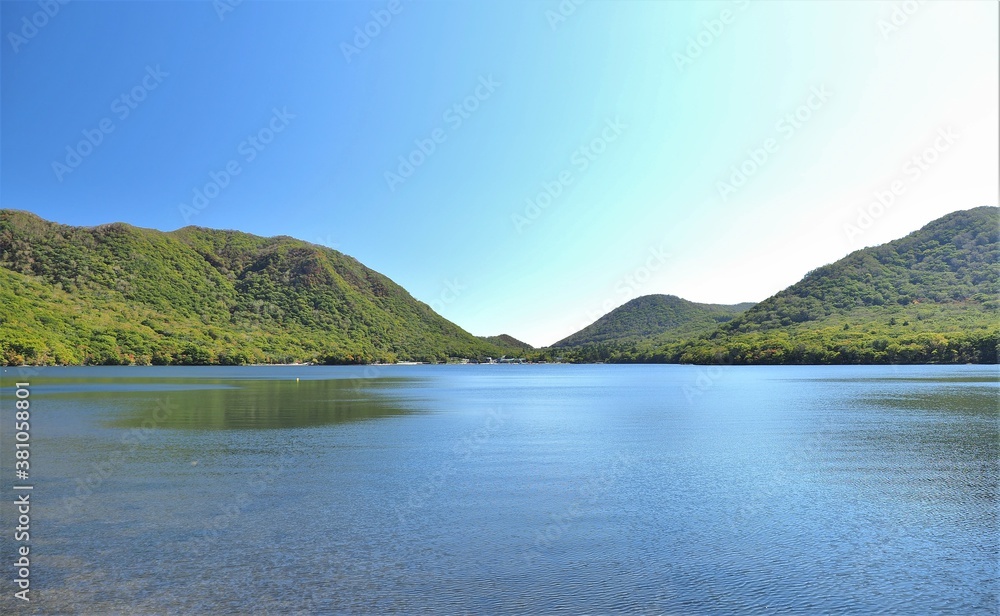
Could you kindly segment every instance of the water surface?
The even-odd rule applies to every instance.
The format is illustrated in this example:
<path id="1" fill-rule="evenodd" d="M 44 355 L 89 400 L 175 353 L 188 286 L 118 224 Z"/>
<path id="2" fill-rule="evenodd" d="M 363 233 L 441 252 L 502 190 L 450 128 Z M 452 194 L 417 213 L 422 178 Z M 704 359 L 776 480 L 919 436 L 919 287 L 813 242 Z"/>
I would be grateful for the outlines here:
<path id="1" fill-rule="evenodd" d="M 378 613 L 397 612 L 718 614 L 723 613 L 997 613 L 998 603 L 998 375 L 996 366 L 834 367 L 549 366 L 495 366 L 196 368 L 53 368 L 16 378 L 32 382 L 32 607 L 19 606 L 6 575 L 0 605 L 18 613 Z M 10 407 L 14 370 L 6 370 L 3 382 L 3 491 L 12 495 Z M 3 560 L 11 558 L 11 499 L 3 499 Z"/>

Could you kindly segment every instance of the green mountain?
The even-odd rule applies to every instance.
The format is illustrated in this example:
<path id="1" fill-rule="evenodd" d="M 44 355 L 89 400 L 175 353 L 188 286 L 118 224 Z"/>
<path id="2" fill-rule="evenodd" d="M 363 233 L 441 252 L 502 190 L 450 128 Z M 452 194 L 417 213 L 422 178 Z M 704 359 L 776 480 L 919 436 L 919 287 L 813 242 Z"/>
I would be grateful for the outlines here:
<path id="1" fill-rule="evenodd" d="M 507 354 L 516 354 L 525 351 L 535 349 L 532 345 L 521 341 L 507 334 L 496 336 L 480 337 L 482 339 L 503 349 L 507 349 Z"/>
<path id="2" fill-rule="evenodd" d="M 996 363 L 1000 332 L 1000 207 L 981 207 L 948 215 L 901 239 L 857 252 L 807 274 L 800 282 L 753 307 L 696 304 L 670 295 L 638 298 L 549 349 L 537 350 L 507 335 L 479 339 L 446 320 L 389 279 L 336 251 L 287 237 L 263 238 L 243 233 L 190 227 L 167 233 L 117 223 L 88 228 L 52 224 L 24 211 L 0 210 L 0 364 L 227 364 L 291 362 L 356 363 L 403 360 L 444 361 L 451 357 L 521 356 L 582 361 L 758 364 L 763 363 Z"/>
<path id="3" fill-rule="evenodd" d="M 650 295 L 634 299 L 604 316 L 586 328 L 552 345 L 556 348 L 569 348 L 601 343 L 620 343 L 645 339 L 660 342 L 685 338 L 712 331 L 721 324 L 729 321 L 752 306 L 752 302 L 734 305 L 699 304 L 671 295 Z"/>
<path id="4" fill-rule="evenodd" d="M 509 349 L 475 337 L 443 318 L 386 277 L 339 252 L 288 237 L 265 238 L 238 232 L 189 227 L 168 233 L 118 223 L 87 228 L 53 224 L 27 212 L 0 209 L 0 362 L 7 364 L 229 364 L 313 361 L 328 363 L 356 363 L 399 360 L 442 361 L 450 357 L 500 356 Z"/>
<path id="5" fill-rule="evenodd" d="M 859 250 L 838 261 L 809 272 L 801 281 L 760 303 L 711 332 L 690 339 L 665 343 L 653 340 L 601 349 L 597 357 L 605 361 L 757 364 L 768 363 L 996 363 L 1000 332 L 1000 207 L 981 207 L 949 214 L 902 238 L 880 246 Z M 589 360 L 596 356 L 592 349 L 585 357 Z"/>

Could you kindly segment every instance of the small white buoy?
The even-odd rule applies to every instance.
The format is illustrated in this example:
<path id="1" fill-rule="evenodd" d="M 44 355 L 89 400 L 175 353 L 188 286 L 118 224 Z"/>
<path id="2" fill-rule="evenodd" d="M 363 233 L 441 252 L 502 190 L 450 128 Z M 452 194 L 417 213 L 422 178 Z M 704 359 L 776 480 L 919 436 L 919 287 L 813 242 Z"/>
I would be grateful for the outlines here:
<path id="1" fill-rule="evenodd" d="M 200 463 L 196 460 L 195 460 L 191 462 L 191 466 L 196 466 Z"/>

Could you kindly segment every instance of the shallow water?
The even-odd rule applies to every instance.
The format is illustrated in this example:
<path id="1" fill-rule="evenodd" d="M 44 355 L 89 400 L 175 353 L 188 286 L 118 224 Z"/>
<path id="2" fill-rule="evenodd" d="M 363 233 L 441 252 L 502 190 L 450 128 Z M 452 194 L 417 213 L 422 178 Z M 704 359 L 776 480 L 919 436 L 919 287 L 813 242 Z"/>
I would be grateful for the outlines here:
<path id="1" fill-rule="evenodd" d="M 31 381 L 32 604 L 21 606 L 5 573 L 2 610 L 47 613 L 214 613 L 396 612 L 717 614 L 724 613 L 997 613 L 998 604 L 998 367 L 994 366 L 779 367 L 607 366 L 256 367 L 238 368 L 52 368 L 16 378 Z M 15 370 L 7 369 L 3 381 L 3 493 L 13 495 L 12 393 Z M 13 563 L 13 498 L 3 499 L 2 560 Z"/>

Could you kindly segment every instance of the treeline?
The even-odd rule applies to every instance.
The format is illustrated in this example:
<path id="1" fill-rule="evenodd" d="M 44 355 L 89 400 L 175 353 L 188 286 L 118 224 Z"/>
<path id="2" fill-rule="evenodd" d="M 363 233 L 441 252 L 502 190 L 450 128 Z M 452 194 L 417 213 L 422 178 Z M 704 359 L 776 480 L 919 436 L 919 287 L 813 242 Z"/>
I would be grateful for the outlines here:
<path id="1" fill-rule="evenodd" d="M 474 358 L 518 353 L 501 339 L 483 341 L 441 317 L 390 279 L 342 253 L 288 237 L 264 238 L 233 231 L 220 231 L 191 227 L 168 233 L 120 224 L 76 228 L 47 222 L 27 212 L 0 210 L 0 359 L 5 365 L 100 364 L 178 364 L 183 365 L 315 362 L 329 364 L 352 364 L 403 361 L 442 362 L 454 357 Z"/>
<path id="2" fill-rule="evenodd" d="M 53 224 L 24 211 L 0 210 L 0 363 L 7 365 L 234 365 L 272 363 L 366 364 L 401 361 L 444 362 L 454 358 L 517 357 L 549 361 L 632 363 L 825 364 L 942 363 L 996 363 L 1000 323 L 1000 208 L 983 207 L 952 213 L 897 241 L 858 251 L 808 274 L 798 283 L 752 307 L 697 304 L 672 296 L 649 296 L 631 301 L 553 348 L 536 350 L 508 336 L 477 338 L 440 316 L 385 276 L 336 251 L 286 237 L 263 238 L 243 233 L 191 227 L 168 233 L 116 224 L 87 228 Z"/>
<path id="3" fill-rule="evenodd" d="M 795 284 L 707 331 L 685 331 L 683 321 L 675 318 L 661 322 L 662 333 L 635 341 L 627 339 L 639 331 L 632 321 L 647 324 L 655 321 L 651 298 L 627 304 L 602 320 L 623 324 L 613 340 L 588 338 L 583 346 L 540 353 L 546 358 L 585 362 L 613 362 L 765 364 L 997 363 L 998 331 L 1000 327 L 1000 208 L 981 207 L 945 215 L 903 238 L 879 246 L 858 250 L 834 263 L 815 269 Z"/>
<path id="4" fill-rule="evenodd" d="M 633 343 L 617 344 L 594 344 L 572 349 L 546 349 L 529 356 L 534 360 L 561 361 L 576 363 L 662 363 L 743 365 L 810 364 L 997 364 L 1000 344 L 1000 330 L 989 331 L 934 333 L 927 332 L 893 337 L 861 337 L 845 340 L 819 332 L 813 335 L 791 336 L 784 332 L 722 340 L 705 338 L 657 347 Z"/>
<path id="5" fill-rule="evenodd" d="M 410 361 L 433 363 L 444 363 L 458 359 L 484 360 L 488 357 L 524 357 L 524 349 L 499 349 L 490 353 L 451 353 L 447 351 L 399 355 L 374 348 L 360 349 L 338 349 L 327 343 L 299 338 L 291 333 L 244 335 L 237 340 L 230 333 L 203 340 L 193 333 L 171 336 L 147 336 L 132 330 L 108 330 L 78 331 L 56 340 L 30 332 L 5 330 L 0 326 L 0 365 L 231 365 L 306 363 L 329 365 L 353 365 Z"/>

